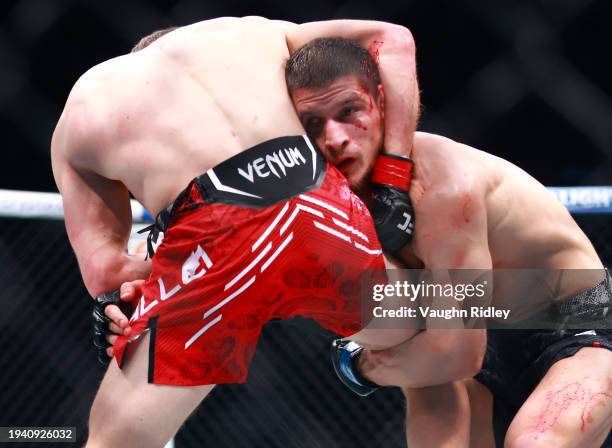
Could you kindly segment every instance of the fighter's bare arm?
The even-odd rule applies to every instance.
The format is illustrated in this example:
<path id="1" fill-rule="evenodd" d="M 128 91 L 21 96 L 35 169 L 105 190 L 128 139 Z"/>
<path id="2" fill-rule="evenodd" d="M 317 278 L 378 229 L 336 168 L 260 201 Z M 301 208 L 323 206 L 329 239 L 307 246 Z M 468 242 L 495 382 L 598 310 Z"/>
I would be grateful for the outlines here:
<path id="1" fill-rule="evenodd" d="M 438 188 L 432 188 L 420 204 L 419 221 L 423 234 L 417 243 L 419 252 L 426 267 L 434 271 L 434 280 L 442 282 L 445 278 L 435 278 L 437 274 L 443 276 L 446 269 L 476 270 L 472 274 L 476 276 L 493 268 L 488 243 L 487 210 L 485 203 L 484 189 L 477 180 L 467 181 L 452 181 Z M 432 369 L 444 365 L 451 372 L 456 372 L 458 376 L 471 376 L 479 371 L 486 348 L 486 333 L 484 329 L 477 330 L 462 330 L 456 332 L 445 330 L 427 330 L 424 334 L 422 340 L 415 338 L 413 343 L 422 345 L 421 349 L 426 349 L 435 354 L 441 354 L 447 363 L 433 363 Z M 476 280 L 465 277 L 465 281 Z"/>
<path id="2" fill-rule="evenodd" d="M 53 135 L 51 147 L 53 173 L 58 187 L 62 195 L 67 233 L 77 257 L 86 288 L 92 296 L 117 288 L 125 281 L 146 277 L 150 271 L 150 263 L 128 256 L 126 248 L 131 226 L 131 211 L 128 190 L 119 182 L 108 179 L 96 173 L 96 162 L 95 153 L 104 140 L 96 120 L 92 115 L 87 97 L 90 87 L 85 87 L 80 80 L 74 87 Z"/>
<path id="3" fill-rule="evenodd" d="M 454 181 L 430 189 L 419 204 L 419 223 L 417 249 L 427 268 L 432 270 L 461 269 L 490 269 L 492 265 L 488 244 L 486 209 L 482 192 L 477 185 L 460 185 Z M 486 330 L 445 330 L 427 329 L 404 343 L 386 350 L 376 351 L 365 351 L 359 362 L 359 370 L 368 379 L 380 385 L 400 385 L 406 387 L 422 387 L 441 384 L 473 376 L 480 370 L 486 347 Z"/>
<path id="4" fill-rule="evenodd" d="M 385 130 L 385 152 L 401 155 L 410 156 L 417 124 L 420 104 L 418 85 L 416 75 L 415 43 L 411 32 L 403 26 L 384 22 L 361 20 L 333 20 L 296 25 L 285 22 L 276 22 L 284 28 L 289 49 L 292 52 L 314 39 L 320 37 L 340 37 L 352 40 L 370 51 L 378 65 L 384 89 Z"/>

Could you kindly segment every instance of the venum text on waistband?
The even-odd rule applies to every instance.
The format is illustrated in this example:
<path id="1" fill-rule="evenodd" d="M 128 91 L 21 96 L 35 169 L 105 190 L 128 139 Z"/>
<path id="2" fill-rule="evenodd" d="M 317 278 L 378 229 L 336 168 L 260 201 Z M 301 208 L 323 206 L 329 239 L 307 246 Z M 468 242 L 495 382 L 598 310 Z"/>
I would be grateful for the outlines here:
<path id="1" fill-rule="evenodd" d="M 287 176 L 287 171 L 286 169 L 306 163 L 306 160 L 300 151 L 296 146 L 292 148 L 285 148 L 266 155 L 265 157 L 260 157 L 248 163 L 246 171 L 241 168 L 237 169 L 239 175 L 243 177 L 252 183 L 255 183 L 255 175 L 260 178 L 268 177 L 271 173 L 280 179 L 281 175 L 278 171 L 282 172 L 282 176 Z"/>

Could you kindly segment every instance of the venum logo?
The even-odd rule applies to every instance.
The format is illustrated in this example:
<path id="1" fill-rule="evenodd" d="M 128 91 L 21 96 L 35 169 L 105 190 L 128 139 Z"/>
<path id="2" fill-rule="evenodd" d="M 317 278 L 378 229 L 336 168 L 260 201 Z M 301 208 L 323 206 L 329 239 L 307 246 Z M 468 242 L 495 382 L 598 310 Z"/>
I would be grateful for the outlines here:
<path id="1" fill-rule="evenodd" d="M 306 160 L 297 147 L 292 148 L 285 148 L 254 160 L 247 165 L 246 171 L 238 167 L 238 174 L 250 181 L 251 183 L 255 183 L 255 175 L 261 178 L 268 177 L 271 173 L 279 179 L 283 176 L 287 176 L 287 168 L 301 165 L 306 163 Z"/>

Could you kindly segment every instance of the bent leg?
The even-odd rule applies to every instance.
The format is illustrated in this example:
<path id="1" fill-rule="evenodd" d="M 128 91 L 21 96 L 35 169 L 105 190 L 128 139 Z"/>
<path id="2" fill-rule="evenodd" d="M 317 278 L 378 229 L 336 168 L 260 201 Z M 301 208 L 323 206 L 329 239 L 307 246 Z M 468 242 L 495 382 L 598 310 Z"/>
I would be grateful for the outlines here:
<path id="1" fill-rule="evenodd" d="M 470 448 L 495 448 L 495 443 L 493 429 L 493 397 L 490 391 L 483 385 L 474 379 L 468 379 L 463 381 L 466 387 L 469 399 L 470 411 Z"/>
<path id="2" fill-rule="evenodd" d="M 579 350 L 574 356 L 560 360 L 553 365 L 519 411 L 509 428 L 505 441 L 505 446 L 512 447 L 600 447 L 604 443 L 612 425 L 612 352 L 603 348 L 593 348 L 587 347 Z"/>
<path id="3" fill-rule="evenodd" d="M 120 370 L 116 362 L 111 362 L 98 391 L 91 410 L 87 448 L 102 447 L 161 447 L 173 436 L 185 420 L 215 385 L 192 387 L 182 387 L 148 384 L 147 379 L 149 340 L 148 333 L 133 350 L 124 369 Z"/>

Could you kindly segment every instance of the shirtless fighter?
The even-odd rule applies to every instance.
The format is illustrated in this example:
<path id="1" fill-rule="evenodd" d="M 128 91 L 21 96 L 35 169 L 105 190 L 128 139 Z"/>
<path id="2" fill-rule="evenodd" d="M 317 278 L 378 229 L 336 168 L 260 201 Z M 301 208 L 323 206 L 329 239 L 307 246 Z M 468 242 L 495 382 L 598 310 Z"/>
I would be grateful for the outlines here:
<path id="1" fill-rule="evenodd" d="M 412 251 L 427 267 L 462 268 L 545 266 L 553 268 L 601 268 L 601 264 L 591 245 L 563 207 L 536 181 L 509 163 L 444 138 L 418 133 L 413 157 L 419 161 L 411 195 L 420 216 Z M 508 446 L 598 446 L 610 428 L 610 352 L 595 347 L 609 347 L 609 332 L 598 331 L 595 335 L 514 332 L 510 343 L 499 344 L 504 338 L 494 337 L 489 351 L 509 358 L 518 350 L 526 350 L 522 364 L 505 373 L 503 365 L 486 365 L 489 381 L 483 380 L 495 393 L 496 422 L 517 414 L 506 440 Z M 341 56 L 315 45 L 296 52 L 292 60 L 307 60 L 308 64 L 288 64 L 288 82 L 303 123 L 329 159 L 340 166 L 353 185 L 362 185 L 366 177 L 355 168 L 374 160 L 380 148 L 368 127 L 372 116 L 383 112 L 382 104 L 352 76 L 328 79 L 320 85 L 307 85 L 333 60 L 342 60 Z M 385 351 L 365 352 L 359 359 L 363 375 L 378 384 L 403 386 L 410 402 L 410 418 L 407 423 L 409 439 L 428 440 L 445 428 L 448 420 L 434 420 L 438 426 L 428 428 L 426 418 L 440 414 L 436 400 L 437 388 L 413 389 L 443 382 L 448 370 L 465 373 L 471 371 L 477 350 L 471 349 L 465 333 L 455 338 L 427 330 L 409 342 Z M 472 435 L 461 446 L 491 446 L 480 433 L 492 420 L 481 411 L 491 412 L 489 392 L 471 381 L 469 387 L 472 411 Z M 609 282 L 603 281 L 595 291 L 603 307 L 610 296 Z M 509 420 L 496 428 L 498 443 L 502 443 Z M 290 72 L 309 68 L 313 71 L 310 75 Z M 537 372 L 528 382 L 520 373 Z M 567 387 L 576 384 L 581 388 L 568 394 Z M 568 304 L 580 304 L 580 296 Z M 599 365 L 600 369 L 593 371 L 591 365 Z M 582 417 L 588 417 L 584 425 L 580 424 Z"/>
<path id="2" fill-rule="evenodd" d="M 555 298 L 565 298 L 561 303 L 548 304 L 552 312 L 573 320 L 585 316 L 607 329 L 562 331 L 488 331 L 488 350 L 484 367 L 478 378 L 494 395 L 497 445 L 511 447 L 599 447 L 608 436 L 612 421 L 612 322 L 602 325 L 612 301 L 612 281 L 590 242 L 561 203 L 542 185 L 522 170 L 506 161 L 437 135 L 416 133 L 411 157 L 416 164 L 410 194 L 418 221 L 410 248 L 417 261 L 412 265 L 435 269 L 590 269 L 584 276 L 561 285 Z M 369 138 L 374 131 L 366 125 L 376 99 L 361 88 L 357 76 L 322 77 L 321 72 L 334 60 L 342 60 L 344 47 L 317 40 L 293 53 L 287 65 L 287 81 L 298 114 L 307 132 L 332 163 L 336 163 L 353 184 L 365 180 L 354 177 L 357 167 L 375 159 L 380 149 Z M 422 442 L 429 440 L 443 428 L 447 421 L 429 417 L 444 414 L 444 405 L 435 399 L 440 389 L 422 387 L 443 383 L 449 369 L 469 370 L 473 357 L 465 355 L 466 333 L 447 330 L 443 339 L 437 331 L 427 330 L 406 342 L 387 350 L 359 352 L 359 347 L 342 345 L 337 354 L 345 363 L 338 373 L 357 392 L 367 393 L 369 383 L 402 386 L 407 396 L 410 415 L 407 424 L 409 446 L 424 446 L 411 443 L 411 436 Z M 491 446 L 482 432 L 491 421 L 491 396 L 481 384 L 468 382 L 472 412 L 472 435 L 462 445 L 450 444 L 444 446 Z M 535 295 L 530 286 L 494 280 L 493 304 L 510 296 L 515 303 Z M 430 442 L 427 446 L 443 446 Z"/>
<path id="3" fill-rule="evenodd" d="M 131 335 L 119 337 L 114 349 L 117 363 L 111 363 L 91 409 L 89 446 L 162 446 L 215 384 L 243 382 L 263 323 L 271 319 L 298 315 L 314 318 L 325 327 L 345 337 L 360 329 L 359 280 L 363 270 L 385 268 L 377 233 L 384 235 L 385 211 L 376 232 L 366 206 L 352 193 L 340 172 L 328 163 L 305 135 L 287 92 L 283 69 L 290 51 L 321 35 L 341 35 L 378 50 L 385 88 L 391 96 L 386 105 L 387 120 L 377 120 L 377 148 L 383 143 L 389 152 L 402 153 L 410 150 L 417 120 L 410 120 L 418 106 L 412 38 L 405 28 L 376 22 L 336 21 L 299 25 L 256 18 L 224 18 L 195 24 L 172 31 L 141 51 L 102 63 L 81 77 L 70 94 L 52 139 L 52 164 L 57 185 L 63 195 L 66 225 L 88 291 L 102 301 L 109 299 L 103 293 L 117 289 L 121 282 L 148 277 L 132 319 Z M 155 231 L 164 230 L 165 236 L 151 263 L 128 257 L 126 244 L 131 224 L 129 191 L 157 218 Z M 369 157 L 351 169 L 368 174 L 375 160 Z M 391 176 L 384 170 L 395 165 L 389 156 L 379 165 L 385 179 Z"/>

